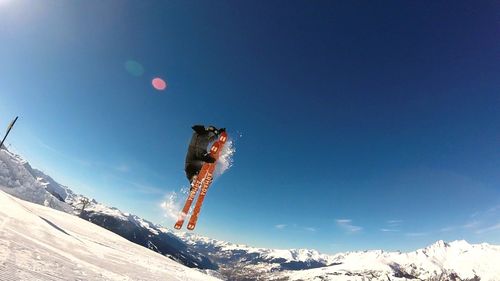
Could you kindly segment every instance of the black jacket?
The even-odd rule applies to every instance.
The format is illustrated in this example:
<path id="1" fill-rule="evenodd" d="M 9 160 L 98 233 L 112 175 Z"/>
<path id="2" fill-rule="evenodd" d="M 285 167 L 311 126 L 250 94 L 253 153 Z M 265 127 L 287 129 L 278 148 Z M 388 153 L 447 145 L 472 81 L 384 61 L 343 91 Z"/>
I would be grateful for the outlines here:
<path id="1" fill-rule="evenodd" d="M 196 125 L 191 128 L 194 130 L 188 150 L 185 161 L 185 169 L 186 175 L 190 181 L 195 174 L 197 174 L 202 166 L 204 162 L 209 161 L 210 157 L 207 150 L 209 144 L 217 138 L 217 135 L 212 131 L 207 130 L 204 126 L 200 125 Z"/>

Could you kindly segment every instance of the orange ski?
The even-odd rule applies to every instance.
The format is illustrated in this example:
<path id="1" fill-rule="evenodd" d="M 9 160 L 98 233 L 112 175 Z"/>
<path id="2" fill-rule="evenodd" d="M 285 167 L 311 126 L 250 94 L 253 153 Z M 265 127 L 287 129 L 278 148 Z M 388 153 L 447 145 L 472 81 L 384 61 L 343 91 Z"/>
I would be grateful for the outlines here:
<path id="1" fill-rule="evenodd" d="M 203 166 L 195 180 L 192 182 L 190 192 L 183 208 L 174 227 L 176 229 L 181 229 L 185 219 L 188 213 L 193 201 L 207 171 L 207 167 L 205 163 Z"/>
<path id="2" fill-rule="evenodd" d="M 207 164 L 209 165 L 206 177 L 204 179 L 201 190 L 194 208 L 191 217 L 187 226 L 188 231 L 189 230 L 193 230 L 195 228 L 202 205 L 209 187 L 212 182 L 213 178 L 213 173 L 215 169 L 215 164 Z"/>

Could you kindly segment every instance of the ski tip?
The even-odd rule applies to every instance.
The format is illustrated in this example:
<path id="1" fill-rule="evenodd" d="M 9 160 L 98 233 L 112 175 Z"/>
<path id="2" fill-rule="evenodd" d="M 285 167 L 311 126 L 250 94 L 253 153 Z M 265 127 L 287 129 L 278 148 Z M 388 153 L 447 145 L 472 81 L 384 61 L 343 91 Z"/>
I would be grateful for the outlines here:
<path id="1" fill-rule="evenodd" d="M 190 224 L 187 226 L 188 231 L 189 230 L 194 230 L 195 226 L 196 225 Z"/>
<path id="2" fill-rule="evenodd" d="M 174 227 L 175 229 L 180 230 L 182 226 L 181 225 L 177 225 L 177 223 Z"/>

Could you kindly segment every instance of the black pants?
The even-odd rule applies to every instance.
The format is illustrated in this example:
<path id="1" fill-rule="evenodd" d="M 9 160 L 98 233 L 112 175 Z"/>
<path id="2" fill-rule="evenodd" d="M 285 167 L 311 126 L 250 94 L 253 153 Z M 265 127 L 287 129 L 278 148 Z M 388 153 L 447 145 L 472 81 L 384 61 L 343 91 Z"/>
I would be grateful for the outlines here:
<path id="1" fill-rule="evenodd" d="M 200 171 L 204 163 L 205 162 L 198 160 L 194 160 L 196 161 L 193 161 L 186 163 L 185 170 L 186 176 L 190 182 L 191 183 L 195 175 L 197 175 Z"/>

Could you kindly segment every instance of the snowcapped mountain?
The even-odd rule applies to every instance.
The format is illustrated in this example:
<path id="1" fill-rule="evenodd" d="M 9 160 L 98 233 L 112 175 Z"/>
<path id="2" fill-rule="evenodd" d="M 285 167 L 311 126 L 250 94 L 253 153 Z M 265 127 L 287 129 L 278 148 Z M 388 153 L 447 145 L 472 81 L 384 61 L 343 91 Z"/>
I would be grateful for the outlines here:
<path id="1" fill-rule="evenodd" d="M 334 261 L 332 256 L 321 254 L 315 250 L 301 249 L 283 250 L 260 248 L 256 248 L 217 240 L 184 232 L 174 233 L 193 249 L 209 257 L 219 265 L 219 272 L 229 280 L 268 280 L 278 272 L 285 271 L 295 272 L 301 270 L 324 267 L 333 264 Z"/>
<path id="2" fill-rule="evenodd" d="M 179 237 L 196 250 L 209 256 L 220 265 L 219 272 L 226 277 L 230 276 L 229 280 L 380 280 L 487 280 L 496 281 L 500 280 L 500 246 L 490 245 L 486 243 L 473 245 L 462 240 L 449 243 L 439 241 L 425 248 L 408 253 L 394 252 L 386 252 L 381 250 L 341 253 L 334 255 L 325 255 L 313 250 L 300 249 L 296 250 L 280 250 L 250 247 L 243 245 L 237 245 L 187 233 L 176 233 Z"/>
<path id="3" fill-rule="evenodd" d="M 57 280 L 203 280 L 220 280 L 210 276 L 199 270 L 188 268 L 166 257 L 130 242 L 117 235 L 98 226 L 72 215 L 18 199 L 0 191 L 0 249 L 0 280 L 36 280 L 40 281 Z"/>
<path id="4" fill-rule="evenodd" d="M 32 168 L 29 163 L 20 157 L 6 150 L 0 150 L 0 190 L 27 201 L 43 205 L 66 212 L 72 212 L 72 208 L 58 195 L 54 196 L 49 190 L 56 190 L 57 186 L 52 184 L 53 180 L 47 176 L 43 177 L 41 172 Z M 64 187 L 60 186 L 60 194 L 66 194 L 63 191 Z"/>
<path id="5" fill-rule="evenodd" d="M 420 280 L 500 280 L 500 246 L 489 245 L 485 243 L 472 245 L 462 240 L 449 243 L 439 241 L 423 249 L 408 253 L 375 251 L 356 252 L 334 255 L 335 265 L 327 267 L 296 272 L 283 272 L 274 276 L 269 280 L 407 280 L 411 279 Z"/>

